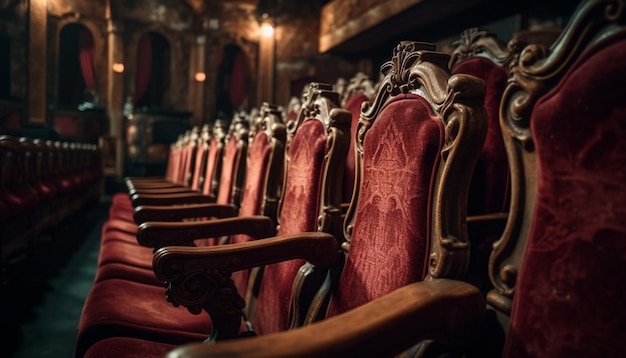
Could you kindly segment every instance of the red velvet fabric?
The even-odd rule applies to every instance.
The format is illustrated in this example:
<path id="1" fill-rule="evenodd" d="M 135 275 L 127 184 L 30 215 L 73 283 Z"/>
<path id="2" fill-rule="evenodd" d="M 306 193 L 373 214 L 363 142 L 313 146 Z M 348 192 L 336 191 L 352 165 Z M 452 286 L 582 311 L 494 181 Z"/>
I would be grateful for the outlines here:
<path id="1" fill-rule="evenodd" d="M 217 203 L 222 204 L 229 204 L 231 201 L 231 196 L 234 177 L 235 166 L 238 152 L 237 147 L 237 139 L 233 136 L 231 136 L 225 148 L 222 165 L 222 170 L 219 185 L 219 189 L 217 199 Z"/>
<path id="2" fill-rule="evenodd" d="M 95 342 L 109 337 L 124 336 L 158 341 L 163 343 L 176 344 L 201 341 L 207 338 L 211 331 L 212 324 L 208 314 L 193 315 L 183 307 L 176 308 L 166 300 L 164 288 L 120 279 L 107 279 L 94 284 L 86 299 L 78 326 L 78 332 L 75 344 L 77 356 L 81 357 L 85 350 Z"/>
<path id="3" fill-rule="evenodd" d="M 153 248 L 140 246 L 137 241 L 110 240 L 101 240 L 100 251 L 99 253 L 98 266 L 111 262 L 118 262 L 142 268 L 150 269 L 152 268 Z"/>
<path id="4" fill-rule="evenodd" d="M 78 119 L 74 117 L 61 115 L 53 116 L 53 124 L 54 128 L 60 135 L 70 137 L 77 137 L 79 134 L 79 126 Z"/>
<path id="5" fill-rule="evenodd" d="M 122 212 L 128 216 L 121 214 L 120 217 L 115 217 L 115 214 L 106 221 L 103 226 L 103 234 L 102 238 L 104 239 L 104 234 L 113 231 L 115 231 L 131 235 L 136 236 L 138 225 L 132 221 L 132 212 L 127 212 Z M 120 213 L 119 209 L 117 212 Z"/>
<path id="6" fill-rule="evenodd" d="M 301 124 L 289 147 L 289 153 L 290 161 L 288 165 L 283 199 L 280 216 L 278 234 L 282 235 L 301 232 L 313 232 L 316 228 L 322 164 L 325 153 L 326 141 L 326 131 L 322 123 L 314 119 L 310 119 Z M 259 296 L 254 328 L 258 333 L 263 334 L 284 330 L 289 327 L 289 304 L 291 296 L 292 283 L 299 268 L 304 264 L 304 260 L 291 260 L 286 262 L 265 266 Z"/>
<path id="7" fill-rule="evenodd" d="M 191 189 L 195 191 L 200 191 L 200 175 L 203 167 L 203 163 L 206 159 L 206 155 L 204 147 L 202 145 L 198 145 L 196 149 L 195 160 L 194 164 L 193 175 L 191 185 Z"/>
<path id="8" fill-rule="evenodd" d="M 457 64 L 452 70 L 452 74 L 467 74 L 475 76 L 485 81 L 486 87 L 484 107 L 486 111 L 488 127 L 485 141 L 474 170 L 468 197 L 468 215 L 477 215 L 502 212 L 508 212 L 509 178 L 509 168 L 499 118 L 499 110 L 502 96 L 508 82 L 508 71 L 487 58 L 481 57 L 470 57 Z M 468 280 L 486 292 L 492 288 L 487 269 L 493 243 L 498 239 L 500 235 L 478 235 L 472 232 L 470 250 L 471 259 L 468 269 Z"/>
<path id="9" fill-rule="evenodd" d="M 149 284 L 154 286 L 163 287 L 163 282 L 156 277 L 152 268 L 139 267 L 119 262 L 109 262 L 98 266 L 94 282 L 100 281 L 113 278 L 123 279 L 139 283 Z"/>
<path id="10" fill-rule="evenodd" d="M 94 56 L 94 40 L 90 31 L 86 27 L 81 27 L 79 31 L 79 60 L 82 77 L 86 87 L 91 90 L 95 90 Z"/>
<path id="11" fill-rule="evenodd" d="M 453 74 L 469 74 L 484 80 L 486 85 L 485 102 L 484 106 L 487 113 L 488 127 L 486 138 L 475 169 L 469 198 L 468 215 L 480 214 L 507 211 L 508 203 L 506 195 L 508 186 L 508 163 L 499 121 L 499 111 L 501 99 L 508 80 L 508 70 L 483 57 L 471 57 L 460 63 L 452 70 Z"/>
<path id="12" fill-rule="evenodd" d="M 179 174 L 178 182 L 186 186 L 190 186 L 190 180 L 189 176 L 191 169 L 193 158 L 193 154 L 194 148 L 189 144 L 184 147 L 183 151 L 182 170 Z"/>
<path id="13" fill-rule="evenodd" d="M 176 348 L 178 345 L 174 345 L 127 337 L 114 337 L 102 340 L 94 344 L 88 349 L 83 358 L 160 358 L 165 357 L 168 352 Z"/>
<path id="14" fill-rule="evenodd" d="M 217 161 L 221 159 L 217 157 L 218 151 L 218 145 L 217 140 L 213 139 L 210 141 L 210 145 L 208 149 L 208 156 L 206 165 L 205 176 L 205 180 L 203 184 L 202 193 L 206 195 L 210 195 L 211 186 L 213 181 L 215 179 L 215 173 Z"/>
<path id="15" fill-rule="evenodd" d="M 363 158 L 364 171 L 350 249 L 347 260 L 335 292 L 331 299 L 328 316 L 333 316 L 352 309 L 405 285 L 422 279 L 425 274 L 425 265 L 428 259 L 430 190 L 443 140 L 443 123 L 435 117 L 429 104 L 422 98 L 416 95 L 409 94 L 396 97 L 386 104 L 364 139 Z"/>
<path id="16" fill-rule="evenodd" d="M 352 116 L 351 127 L 350 133 L 351 133 L 348 152 L 346 160 L 346 166 L 344 174 L 344 178 L 342 192 L 342 202 L 349 203 L 352 197 L 354 187 L 355 173 L 355 141 L 356 133 L 360 117 L 362 103 L 368 101 L 368 97 L 362 93 L 357 93 L 348 98 L 345 105 L 345 109 L 351 112 Z"/>
<path id="17" fill-rule="evenodd" d="M 626 82 L 626 31 L 585 52 L 557 86 L 537 103 L 531 116 L 531 129 L 535 141 L 539 168 L 538 189 L 531 230 L 515 292 L 511 326 L 505 353 L 506 357 L 622 357 L 626 351 L 626 288 L 626 166 L 626 103 L 623 89 Z"/>
<path id="18" fill-rule="evenodd" d="M 255 136 L 249 150 L 248 164 L 242 198 L 241 206 L 239 212 L 239 216 L 243 217 L 257 215 L 261 214 L 261 207 L 263 203 L 266 176 L 269 162 L 270 150 L 271 150 L 268 135 L 264 132 L 259 132 Z M 233 272 L 232 278 L 239 293 L 243 295 L 246 291 L 249 274 L 248 270 Z M 236 243 L 245 242 L 253 240 L 250 236 L 241 234 L 242 235 L 233 235 L 230 239 L 230 243 Z"/>

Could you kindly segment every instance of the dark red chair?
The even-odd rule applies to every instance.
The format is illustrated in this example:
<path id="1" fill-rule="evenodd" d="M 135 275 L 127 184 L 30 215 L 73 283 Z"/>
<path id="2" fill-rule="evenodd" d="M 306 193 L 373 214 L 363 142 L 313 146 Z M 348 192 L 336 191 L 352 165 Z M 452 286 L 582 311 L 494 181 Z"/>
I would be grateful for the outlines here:
<path id="1" fill-rule="evenodd" d="M 626 2 L 590 0 L 582 3 L 557 41 L 550 48 L 531 44 L 522 50 L 511 68 L 511 78 L 504 94 L 500 115 L 511 171 L 512 193 L 509 218 L 503 236 L 496 244 L 490 263 L 490 275 L 495 288 L 486 296 L 493 318 L 485 342 L 502 344 L 493 348 L 496 355 L 507 357 L 622 357 L 626 351 L 626 311 L 622 308 L 626 295 L 626 190 L 626 107 L 622 90 L 626 81 L 626 28 Z"/>
<path id="2" fill-rule="evenodd" d="M 350 81 L 346 87 L 344 95 L 345 101 L 343 105 L 345 109 L 349 111 L 352 115 L 352 119 L 350 135 L 350 144 L 348 154 L 346 160 L 346 166 L 342 191 L 343 195 L 343 202 L 348 206 L 351 201 L 354 189 L 355 169 L 355 139 L 358 126 L 361 110 L 363 103 L 370 101 L 375 94 L 374 85 L 367 75 L 358 72 Z"/>

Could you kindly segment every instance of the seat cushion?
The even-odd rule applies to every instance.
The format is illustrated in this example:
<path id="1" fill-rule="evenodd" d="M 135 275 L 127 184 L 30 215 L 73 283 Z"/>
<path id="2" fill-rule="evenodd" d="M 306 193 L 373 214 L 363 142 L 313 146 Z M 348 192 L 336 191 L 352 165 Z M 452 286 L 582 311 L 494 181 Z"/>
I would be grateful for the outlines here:
<path id="1" fill-rule="evenodd" d="M 167 353 L 177 347 L 177 345 L 168 344 L 146 340 L 127 337 L 112 337 L 97 342 L 90 347 L 85 354 L 83 358 L 103 358 L 107 357 L 126 358 L 160 358 L 165 357 Z"/>
<path id="2" fill-rule="evenodd" d="M 175 307 L 166 300 L 164 288 L 130 281 L 122 279 L 107 279 L 94 284 L 89 293 L 85 302 L 79 323 L 76 341 L 76 352 L 79 357 L 95 342 L 109 337 L 124 336 L 158 341 L 170 344 L 179 344 L 206 339 L 210 334 L 212 325 L 209 317 L 205 312 L 198 315 L 191 314 L 185 307 Z"/>

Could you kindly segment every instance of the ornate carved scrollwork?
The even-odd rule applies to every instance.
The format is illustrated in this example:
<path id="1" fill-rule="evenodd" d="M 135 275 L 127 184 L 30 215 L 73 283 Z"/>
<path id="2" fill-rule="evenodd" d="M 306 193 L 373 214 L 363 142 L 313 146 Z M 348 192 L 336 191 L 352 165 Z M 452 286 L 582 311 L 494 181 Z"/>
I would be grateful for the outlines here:
<path id="1" fill-rule="evenodd" d="M 238 335 L 241 322 L 242 310 L 245 306 L 245 301 L 239 294 L 231 278 L 232 266 L 237 263 L 238 257 L 231 257 L 215 260 L 210 268 L 194 267 L 198 264 L 193 260 L 187 260 L 176 255 L 161 255 L 163 251 L 157 251 L 154 259 L 155 263 L 154 267 L 161 267 L 160 272 L 155 272 L 157 276 L 165 280 L 167 300 L 175 306 L 185 306 L 192 314 L 200 314 L 203 310 L 207 312 L 213 321 L 214 327 L 209 341 L 233 338 Z"/>
<path id="2" fill-rule="evenodd" d="M 444 126 L 444 140 L 439 167 L 439 180 L 436 180 L 433 196 L 433 210 L 431 236 L 431 253 L 429 261 L 429 276 L 436 277 L 456 278 L 464 276 L 469 260 L 469 244 L 465 219 L 469 186 L 473 169 L 486 135 L 487 127 L 486 113 L 483 105 L 485 94 L 485 85 L 482 80 L 468 75 L 454 75 L 448 79 L 446 99 L 442 105 L 440 113 Z"/>

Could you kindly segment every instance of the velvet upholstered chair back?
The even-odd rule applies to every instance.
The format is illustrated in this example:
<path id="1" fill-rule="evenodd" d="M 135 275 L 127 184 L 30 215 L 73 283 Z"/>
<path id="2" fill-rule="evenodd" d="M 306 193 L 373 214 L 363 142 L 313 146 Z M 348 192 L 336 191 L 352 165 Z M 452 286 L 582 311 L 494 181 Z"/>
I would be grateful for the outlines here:
<path id="1" fill-rule="evenodd" d="M 500 126 L 499 113 L 501 100 L 508 80 L 508 70 L 509 52 L 504 43 L 493 34 L 477 28 L 471 28 L 464 31 L 458 40 L 453 42 L 454 50 L 451 56 L 449 66 L 453 74 L 469 74 L 485 81 L 485 105 L 488 127 L 486 138 L 473 174 L 468 200 L 468 220 L 477 228 L 470 228 L 469 232 L 471 260 L 468 270 L 468 280 L 480 288 L 485 293 L 492 288 L 487 272 L 488 260 L 492 249 L 492 245 L 502 234 L 510 193 L 510 184 L 508 163 Z"/>
<path id="2" fill-rule="evenodd" d="M 626 5 L 624 1 L 592 0 L 582 3 L 557 41 L 549 48 L 531 45 L 524 48 L 512 69 L 512 77 L 504 95 L 501 117 L 511 170 L 513 195 L 505 233 L 495 247 L 491 261 L 490 273 L 495 288 L 487 297 L 507 336 L 503 357 L 619 357 L 626 353 L 626 311 L 623 306 L 626 299 L 626 143 L 626 107 L 623 94 L 626 81 L 626 32 L 624 28 Z"/>
<path id="3" fill-rule="evenodd" d="M 354 189 L 355 167 L 355 139 L 362 106 L 365 101 L 370 101 L 374 95 L 374 85 L 367 75 L 363 73 L 357 73 L 350 81 L 345 91 L 345 99 L 344 108 L 350 112 L 352 116 L 352 120 L 350 128 L 350 142 L 348 154 L 346 160 L 346 165 L 343 184 L 342 194 L 344 203 L 350 203 Z"/>
<path id="4" fill-rule="evenodd" d="M 508 76 L 507 62 L 509 55 L 505 44 L 493 34 L 477 28 L 470 28 L 462 33 L 460 39 L 454 42 L 455 49 L 452 54 L 449 66 L 453 74 L 468 74 L 479 78 L 485 81 L 486 88 L 484 104 L 488 121 L 488 129 L 486 138 L 474 172 L 469 197 L 468 215 L 475 215 L 506 212 L 508 203 L 509 172 L 499 120 L 499 112 L 502 95 L 507 84 Z"/>
<path id="5" fill-rule="evenodd" d="M 288 123 L 287 132 L 288 137 L 285 168 L 284 189 L 280 204 L 278 235 L 286 235 L 295 233 L 320 231 L 339 235 L 341 231 L 341 220 L 340 215 L 342 178 L 348 143 L 350 116 L 349 112 L 339 108 L 337 93 L 332 91 L 332 85 L 317 83 L 311 83 L 306 94 L 297 120 Z M 306 264 L 305 260 L 297 259 L 266 266 L 263 271 L 258 297 L 256 313 L 253 319 L 255 332 L 263 334 L 289 329 L 291 322 L 289 310 L 294 280 L 301 266 Z"/>
<path id="6" fill-rule="evenodd" d="M 195 152 L 195 148 L 197 136 L 197 126 L 184 133 L 182 141 L 180 166 L 177 172 L 176 177 L 176 183 L 183 186 L 190 187 L 190 177 L 193 159 Z"/>
<path id="7" fill-rule="evenodd" d="M 232 204 L 239 208 L 241 197 L 241 189 L 245 179 L 246 161 L 249 141 L 248 132 L 249 123 L 246 118 L 236 115 L 231 123 L 228 136 L 227 136 L 223 155 L 221 173 L 219 181 L 219 188 L 216 200 L 217 204 Z"/>
<path id="8" fill-rule="evenodd" d="M 484 139 L 487 125 L 483 106 L 484 84 L 482 80 L 468 75 L 451 76 L 448 67 L 449 56 L 435 51 L 435 45 L 406 41 L 399 44 L 394 50 L 393 58 L 380 68 L 384 76 L 374 101 L 362 111 L 356 138 L 356 190 L 346 217 L 345 226 L 346 241 L 342 245 L 347 258 L 339 279 L 331 294 L 327 316 L 331 317 L 351 310 L 397 289 L 425 278 L 459 278 L 465 275 L 469 251 L 465 221 L 468 188 L 472 171 Z"/>
<path id="9" fill-rule="evenodd" d="M 227 133 L 225 121 L 219 120 L 214 123 L 208 146 L 208 151 L 204 173 L 204 177 L 202 189 L 202 193 L 217 198 L 220 180 L 222 169 L 225 141 Z"/>
<path id="10" fill-rule="evenodd" d="M 192 178 L 190 186 L 191 190 L 200 192 L 203 186 L 204 178 L 204 173 L 206 169 L 206 165 L 207 159 L 209 142 L 210 138 L 210 126 L 207 124 L 205 124 L 200 132 L 196 141 L 196 146 L 194 160 L 194 166 Z"/>

